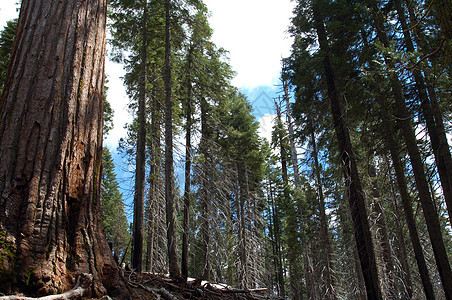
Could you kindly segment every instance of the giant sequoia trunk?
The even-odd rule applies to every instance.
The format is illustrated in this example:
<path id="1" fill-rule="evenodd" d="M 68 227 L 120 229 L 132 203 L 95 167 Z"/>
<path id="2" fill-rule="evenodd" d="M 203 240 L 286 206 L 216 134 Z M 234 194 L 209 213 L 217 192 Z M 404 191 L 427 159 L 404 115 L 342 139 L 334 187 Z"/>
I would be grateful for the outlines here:
<path id="1" fill-rule="evenodd" d="M 103 91 L 105 50 L 106 0 L 69 1 L 23 0 L 22 4 L 15 46 L 0 107 L 0 288 L 5 292 L 22 292 L 38 295 L 56 293 L 68 290 L 73 286 L 78 275 L 82 273 L 92 273 L 94 280 L 93 293 L 99 295 L 110 289 L 121 288 L 118 271 L 105 237 L 101 220 L 100 191 L 102 140 Z"/>

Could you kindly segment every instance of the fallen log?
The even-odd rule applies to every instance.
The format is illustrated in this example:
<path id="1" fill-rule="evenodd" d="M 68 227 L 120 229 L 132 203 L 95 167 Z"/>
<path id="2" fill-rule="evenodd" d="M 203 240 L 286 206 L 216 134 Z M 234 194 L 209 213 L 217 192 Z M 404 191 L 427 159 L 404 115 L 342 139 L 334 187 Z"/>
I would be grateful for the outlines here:
<path id="1" fill-rule="evenodd" d="M 269 290 L 266 288 L 259 288 L 257 289 L 245 289 L 247 290 L 241 289 L 221 289 L 219 290 L 223 293 L 241 293 L 245 294 L 255 292 L 259 293 L 260 292 L 266 292 Z"/>
<path id="2" fill-rule="evenodd" d="M 15 295 L 8 296 L 4 296 L 0 297 L 0 300 L 68 300 L 81 299 L 88 291 L 93 282 L 93 275 L 84 273 L 78 277 L 76 284 L 73 289 L 61 294 L 56 295 L 52 295 L 36 298 L 20 296 L 13 296 Z"/>

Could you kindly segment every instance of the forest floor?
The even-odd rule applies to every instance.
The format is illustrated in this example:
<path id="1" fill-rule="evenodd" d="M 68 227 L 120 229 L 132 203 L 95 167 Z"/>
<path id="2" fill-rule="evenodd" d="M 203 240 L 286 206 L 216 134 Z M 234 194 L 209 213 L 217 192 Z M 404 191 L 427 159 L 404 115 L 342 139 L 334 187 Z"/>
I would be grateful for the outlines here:
<path id="1" fill-rule="evenodd" d="M 204 281 L 193 279 L 186 280 L 170 278 L 166 275 L 161 274 L 139 273 L 125 270 L 122 274 L 123 279 L 127 286 L 129 296 L 133 299 L 157 299 L 172 300 L 195 299 L 215 300 L 226 299 L 249 300 L 278 299 L 271 296 L 266 288 L 256 289 L 251 290 L 245 289 L 235 289 L 223 284 L 215 284 Z M 73 300 L 77 299 L 98 300 L 113 300 L 115 295 L 104 296 L 99 299 L 83 297 L 88 293 L 93 282 L 93 276 L 90 274 L 81 274 L 78 279 L 74 288 L 62 294 L 46 296 L 38 298 L 32 298 L 21 295 L 16 295 L 6 296 L 0 293 L 0 300 Z"/>
<path id="2" fill-rule="evenodd" d="M 268 293 L 268 289 L 257 289 L 251 290 L 235 289 L 223 284 L 214 284 L 199 280 L 188 280 L 187 282 L 170 278 L 164 275 L 145 273 L 137 273 L 128 271 L 124 273 L 124 277 L 132 293 L 137 294 L 133 296 L 141 299 L 167 299 L 171 300 L 176 299 L 204 299 L 208 300 L 227 299 L 248 299 L 252 300 L 273 299 Z"/>

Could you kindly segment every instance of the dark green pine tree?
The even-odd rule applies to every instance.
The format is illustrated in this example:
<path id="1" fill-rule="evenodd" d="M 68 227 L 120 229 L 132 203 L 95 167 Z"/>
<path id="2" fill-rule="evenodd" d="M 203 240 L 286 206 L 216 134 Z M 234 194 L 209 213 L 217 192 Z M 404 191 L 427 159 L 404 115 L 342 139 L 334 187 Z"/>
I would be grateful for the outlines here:
<path id="1" fill-rule="evenodd" d="M 103 147 L 102 166 L 103 170 L 102 174 L 101 195 L 103 222 L 108 242 L 109 242 L 111 249 L 116 255 L 121 256 L 126 255 L 127 248 L 130 238 L 130 234 L 128 231 L 129 225 L 126 216 L 124 203 L 122 197 L 122 195 L 119 190 L 119 186 L 114 169 L 113 157 L 107 147 Z"/>
<path id="2" fill-rule="evenodd" d="M 15 35 L 17 27 L 17 19 L 7 21 L 7 25 L 4 28 L 0 33 L 0 96 L 3 90 L 3 86 L 8 68 L 9 63 L 14 43 Z"/>

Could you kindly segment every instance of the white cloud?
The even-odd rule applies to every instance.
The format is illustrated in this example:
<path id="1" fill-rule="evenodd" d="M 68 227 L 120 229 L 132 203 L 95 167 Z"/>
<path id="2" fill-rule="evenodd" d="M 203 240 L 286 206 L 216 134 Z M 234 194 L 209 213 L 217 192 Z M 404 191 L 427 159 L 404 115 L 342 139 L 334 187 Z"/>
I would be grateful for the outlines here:
<path id="1" fill-rule="evenodd" d="M 18 5 L 16 4 L 17 0 L 2 0 L 2 3 L 0 9 L 0 30 L 4 30 L 3 29 L 6 24 L 6 22 L 10 20 L 18 17 L 19 12 L 17 11 Z"/>
<path id="2" fill-rule="evenodd" d="M 271 143 L 271 139 L 272 131 L 274 124 L 276 116 L 275 114 L 266 114 L 258 120 L 259 124 L 258 135 L 262 138 L 268 139 L 267 140 L 269 144 Z"/>
<path id="3" fill-rule="evenodd" d="M 121 137 L 126 137 L 127 131 L 124 127 L 125 124 L 131 122 L 132 118 L 127 109 L 129 100 L 124 87 L 121 77 L 125 75 L 125 71 L 123 69 L 123 65 L 112 62 L 107 57 L 106 64 L 106 73 L 109 81 L 107 85 L 108 87 L 107 99 L 110 103 L 114 112 L 113 121 L 114 127 L 106 138 L 104 142 L 109 148 L 116 148 Z"/>
<path id="4" fill-rule="evenodd" d="M 227 1 L 211 0 L 204 1 L 211 12 L 210 24 L 214 31 L 213 39 L 216 44 L 228 50 L 231 64 L 237 75 L 233 82 L 235 86 L 248 88 L 258 86 L 275 84 L 279 75 L 281 58 L 289 56 L 292 40 L 286 32 L 290 23 L 294 2 L 289 0 L 231 0 Z"/>

